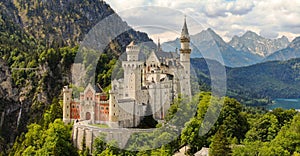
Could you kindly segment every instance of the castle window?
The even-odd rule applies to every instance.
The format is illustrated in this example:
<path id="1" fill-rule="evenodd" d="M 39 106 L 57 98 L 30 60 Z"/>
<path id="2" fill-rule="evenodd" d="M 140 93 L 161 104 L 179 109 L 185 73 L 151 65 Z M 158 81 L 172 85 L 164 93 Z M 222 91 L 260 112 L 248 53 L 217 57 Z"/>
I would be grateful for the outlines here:
<path id="1" fill-rule="evenodd" d="M 66 99 L 69 100 L 69 98 Z"/>
<path id="2" fill-rule="evenodd" d="M 115 117 L 115 112 L 114 115 Z"/>
<path id="3" fill-rule="evenodd" d="M 66 107 L 69 108 L 69 106 Z"/>
<path id="4" fill-rule="evenodd" d="M 115 104 L 112 106 L 115 107 Z"/>

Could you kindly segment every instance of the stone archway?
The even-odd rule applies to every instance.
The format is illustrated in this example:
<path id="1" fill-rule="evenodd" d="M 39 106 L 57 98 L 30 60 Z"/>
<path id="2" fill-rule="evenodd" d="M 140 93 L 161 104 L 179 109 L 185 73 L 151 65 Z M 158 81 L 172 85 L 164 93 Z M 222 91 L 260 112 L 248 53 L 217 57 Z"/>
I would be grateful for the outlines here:
<path id="1" fill-rule="evenodd" d="M 91 115 L 90 112 L 86 112 L 86 120 L 90 120 L 91 119 Z"/>

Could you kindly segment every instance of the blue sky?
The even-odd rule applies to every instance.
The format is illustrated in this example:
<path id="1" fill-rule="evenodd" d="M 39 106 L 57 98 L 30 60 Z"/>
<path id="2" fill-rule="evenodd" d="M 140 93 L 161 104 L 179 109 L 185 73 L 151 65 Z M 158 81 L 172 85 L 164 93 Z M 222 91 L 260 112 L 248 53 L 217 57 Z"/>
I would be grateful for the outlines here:
<path id="1" fill-rule="evenodd" d="M 211 28 L 227 41 L 228 41 L 235 35 L 239 36 L 249 30 L 268 38 L 277 38 L 285 35 L 291 40 L 300 35 L 300 0 L 294 0 L 287 1 L 281 0 L 257 0 L 253 1 L 249 0 L 107 0 L 106 2 L 131 26 L 136 29 L 148 33 L 152 39 L 157 40 L 158 36 L 163 41 L 172 40 L 176 38 L 182 26 L 184 15 L 187 15 L 187 19 L 191 34 L 195 34 L 198 33 L 204 29 Z"/>

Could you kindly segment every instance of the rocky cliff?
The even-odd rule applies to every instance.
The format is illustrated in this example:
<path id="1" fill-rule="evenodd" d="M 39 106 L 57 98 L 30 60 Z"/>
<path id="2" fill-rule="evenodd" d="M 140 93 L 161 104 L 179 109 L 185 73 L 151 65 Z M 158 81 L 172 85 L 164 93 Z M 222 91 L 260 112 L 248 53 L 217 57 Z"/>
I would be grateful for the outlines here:
<path id="1" fill-rule="evenodd" d="M 99 22 L 103 19 L 115 13 L 113 9 L 102 0 L 72 0 L 74 1 L 64 0 L 56 1 L 52 0 L 42 1 L 15 0 L 13 1 L 4 1 L 0 2 L 0 55 L 3 60 L 0 60 L 0 114 L 1 118 L 0 135 L 0 151 L 4 151 L 2 145 L 8 145 L 14 141 L 15 137 L 26 130 L 26 124 L 33 122 L 39 122 L 44 111 L 49 105 L 54 97 L 59 97 L 61 92 L 61 88 L 70 82 L 70 69 L 74 56 L 77 52 L 78 46 L 84 38 L 87 33 Z M 104 64 L 121 54 L 129 43 L 134 40 L 138 42 L 153 42 L 145 33 L 139 32 L 129 28 L 127 31 L 114 38 L 107 46 L 104 52 L 108 55 L 108 59 L 104 61 Z M 116 19 L 122 22 L 129 27 L 117 14 Z M 104 65 L 100 63 L 98 66 Z"/>

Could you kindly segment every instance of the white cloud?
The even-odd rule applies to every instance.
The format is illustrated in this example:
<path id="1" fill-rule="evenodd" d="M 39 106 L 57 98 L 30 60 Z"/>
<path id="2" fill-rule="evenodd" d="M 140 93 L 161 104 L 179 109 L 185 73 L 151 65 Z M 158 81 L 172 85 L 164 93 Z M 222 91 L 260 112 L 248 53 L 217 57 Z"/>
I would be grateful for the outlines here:
<path id="1" fill-rule="evenodd" d="M 253 2 L 249 1 L 233 1 L 227 2 L 220 0 L 216 0 L 214 1 L 210 1 L 205 4 L 204 5 L 204 12 L 208 17 L 212 17 L 212 18 L 221 16 L 222 17 L 226 17 L 230 15 L 244 15 L 248 13 L 252 10 L 254 6 Z"/>
<path id="2" fill-rule="evenodd" d="M 223 37 L 227 42 L 233 35 L 240 35 L 248 30 L 253 31 L 265 37 L 279 37 L 283 35 L 287 36 L 291 41 L 295 36 L 300 36 L 300 0 L 294 0 L 287 1 L 281 0 L 256 0 L 252 1 L 244 0 L 235 0 L 231 1 L 221 0 L 108 0 L 107 3 L 126 21 L 132 26 L 140 30 L 146 31 L 151 36 L 160 36 L 161 34 L 162 41 L 172 40 L 179 36 L 173 31 L 180 31 L 182 26 L 183 18 L 183 14 L 188 15 L 188 24 L 191 35 L 209 27 L 213 29 Z M 143 25 L 154 26 L 152 27 L 140 26 Z M 150 7 L 148 6 L 157 6 L 161 8 Z"/>

